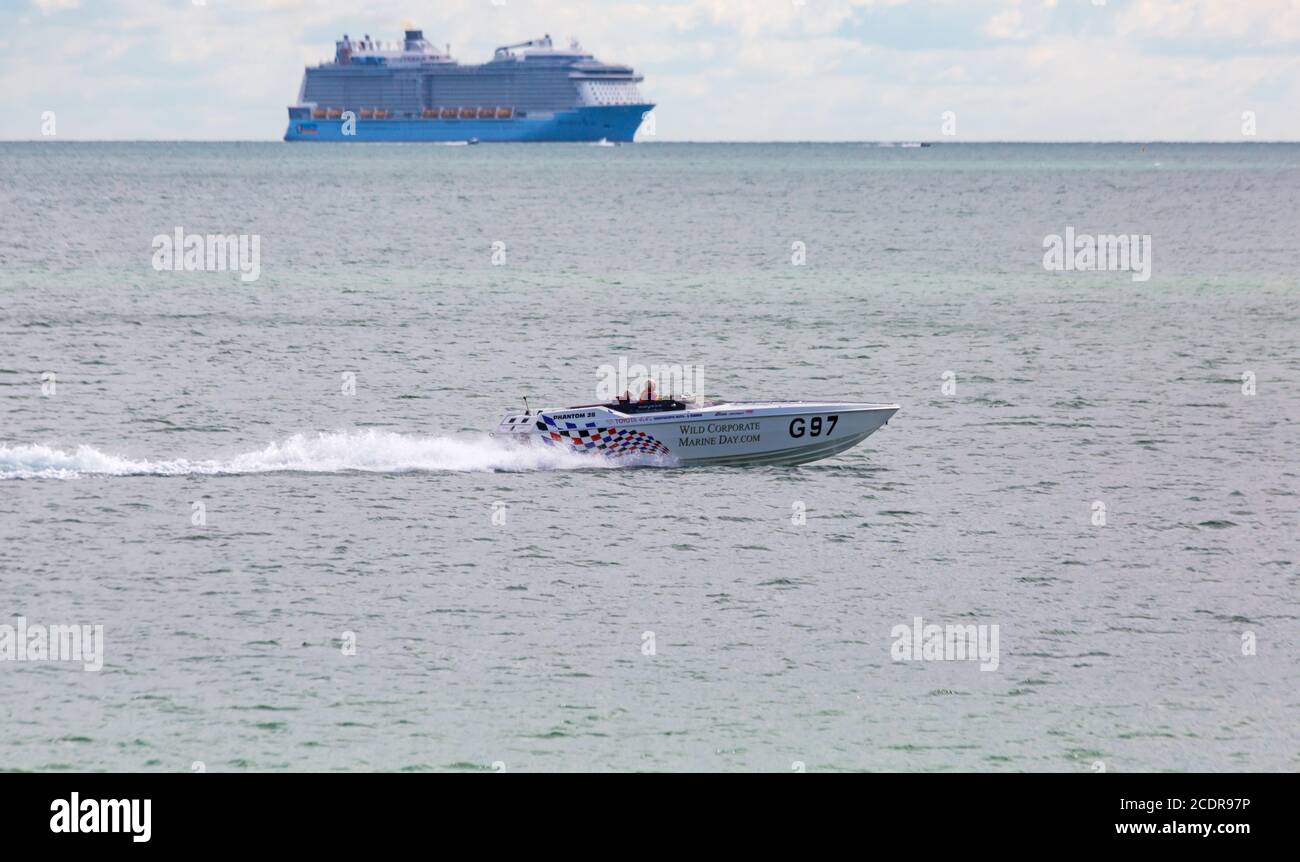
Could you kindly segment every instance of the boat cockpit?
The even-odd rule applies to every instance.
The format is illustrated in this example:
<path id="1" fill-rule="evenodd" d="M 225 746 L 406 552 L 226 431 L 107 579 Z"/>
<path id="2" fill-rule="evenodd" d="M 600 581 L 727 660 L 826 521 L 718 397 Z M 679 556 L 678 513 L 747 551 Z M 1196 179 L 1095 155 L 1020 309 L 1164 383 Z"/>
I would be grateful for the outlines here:
<path id="1" fill-rule="evenodd" d="M 687 405 L 683 402 L 670 397 L 650 400 L 633 401 L 620 399 L 614 402 L 601 405 L 609 410 L 627 415 L 639 415 L 653 413 L 683 411 L 687 409 Z"/>

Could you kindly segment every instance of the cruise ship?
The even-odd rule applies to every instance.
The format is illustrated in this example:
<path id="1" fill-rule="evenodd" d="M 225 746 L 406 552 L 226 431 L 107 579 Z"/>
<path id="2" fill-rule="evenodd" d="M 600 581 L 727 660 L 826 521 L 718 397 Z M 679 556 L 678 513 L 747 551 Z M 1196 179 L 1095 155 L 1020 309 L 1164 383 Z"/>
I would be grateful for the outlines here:
<path id="1" fill-rule="evenodd" d="M 345 35 L 337 42 L 334 60 L 306 68 L 297 104 L 290 106 L 285 141 L 348 141 L 473 142 L 549 141 L 630 142 L 654 105 L 642 98 L 638 86 L 643 79 L 631 67 L 600 62 L 574 42 L 567 50 L 554 48 L 550 36 L 498 48 L 490 62 L 463 65 L 425 39 L 421 30 L 406 30 L 402 43 L 384 44 L 365 36 L 358 41 Z"/>

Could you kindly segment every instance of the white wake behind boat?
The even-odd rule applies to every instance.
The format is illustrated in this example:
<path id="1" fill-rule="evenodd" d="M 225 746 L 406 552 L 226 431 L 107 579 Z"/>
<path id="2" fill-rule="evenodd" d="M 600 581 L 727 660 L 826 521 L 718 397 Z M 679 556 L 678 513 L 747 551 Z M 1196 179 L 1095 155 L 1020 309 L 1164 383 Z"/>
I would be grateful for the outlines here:
<path id="1" fill-rule="evenodd" d="M 687 402 L 671 398 L 622 399 L 613 402 L 506 414 L 497 427 L 495 436 L 547 445 L 578 453 L 691 465 L 797 465 L 830 457 L 851 448 L 888 422 L 900 406 L 892 404 L 841 402 L 769 401 Z"/>

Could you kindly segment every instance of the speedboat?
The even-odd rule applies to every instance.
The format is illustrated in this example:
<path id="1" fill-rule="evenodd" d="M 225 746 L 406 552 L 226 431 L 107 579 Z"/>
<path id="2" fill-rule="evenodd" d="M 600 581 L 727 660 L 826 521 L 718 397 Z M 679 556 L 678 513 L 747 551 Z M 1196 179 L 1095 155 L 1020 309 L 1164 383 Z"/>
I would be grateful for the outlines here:
<path id="1" fill-rule="evenodd" d="M 688 402 L 670 397 L 657 399 L 652 394 L 637 401 L 624 396 L 613 402 L 507 413 L 496 428 L 493 436 L 551 446 L 568 451 L 599 456 L 684 465 L 796 465 L 823 459 L 847 450 L 880 428 L 900 409 L 898 405 L 849 402 L 764 401 Z"/>

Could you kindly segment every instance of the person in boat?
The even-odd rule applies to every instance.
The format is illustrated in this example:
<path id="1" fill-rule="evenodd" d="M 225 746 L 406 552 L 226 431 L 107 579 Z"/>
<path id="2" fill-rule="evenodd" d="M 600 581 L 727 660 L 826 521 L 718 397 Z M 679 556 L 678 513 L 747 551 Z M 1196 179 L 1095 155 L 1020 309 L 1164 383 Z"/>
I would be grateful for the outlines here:
<path id="1" fill-rule="evenodd" d="M 653 381 L 647 381 L 638 399 L 634 402 L 631 397 L 630 389 L 616 397 L 614 404 L 609 405 L 617 409 L 621 409 L 626 412 L 643 413 L 671 409 L 676 405 L 671 396 L 657 395 Z M 681 409 L 681 405 L 677 405 L 677 409 Z"/>

